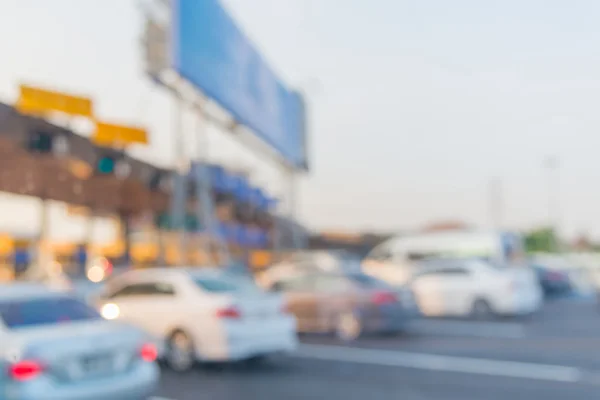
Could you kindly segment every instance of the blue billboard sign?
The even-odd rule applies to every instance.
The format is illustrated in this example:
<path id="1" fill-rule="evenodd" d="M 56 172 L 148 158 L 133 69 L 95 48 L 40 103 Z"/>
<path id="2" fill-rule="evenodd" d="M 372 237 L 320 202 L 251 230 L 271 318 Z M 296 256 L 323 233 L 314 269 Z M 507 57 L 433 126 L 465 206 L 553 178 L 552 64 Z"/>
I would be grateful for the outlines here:
<path id="1" fill-rule="evenodd" d="M 252 189 L 247 180 L 244 176 L 238 175 L 234 175 L 236 176 L 232 176 L 233 188 L 232 192 L 237 201 L 245 202 L 251 198 Z"/>
<path id="2" fill-rule="evenodd" d="M 223 167 L 216 165 L 209 165 L 208 169 L 211 178 L 211 182 L 214 189 L 221 192 L 225 192 L 229 189 L 230 185 L 227 173 Z"/>
<path id="3" fill-rule="evenodd" d="M 250 196 L 249 201 L 253 207 L 259 208 L 261 203 L 261 199 L 264 197 L 263 192 L 260 188 L 256 187 L 251 187 L 250 190 Z"/>
<path id="4" fill-rule="evenodd" d="M 248 40 L 218 0 L 173 0 L 172 44 L 172 65 L 177 73 L 227 110 L 238 122 L 254 131 L 256 135 L 273 148 L 290 163 L 297 168 L 307 168 L 303 98 L 298 92 L 288 89 L 269 67 L 257 50 Z"/>
<path id="5" fill-rule="evenodd" d="M 266 208 L 270 210 L 276 208 L 280 201 L 279 199 L 270 197 L 267 197 L 266 202 Z"/>

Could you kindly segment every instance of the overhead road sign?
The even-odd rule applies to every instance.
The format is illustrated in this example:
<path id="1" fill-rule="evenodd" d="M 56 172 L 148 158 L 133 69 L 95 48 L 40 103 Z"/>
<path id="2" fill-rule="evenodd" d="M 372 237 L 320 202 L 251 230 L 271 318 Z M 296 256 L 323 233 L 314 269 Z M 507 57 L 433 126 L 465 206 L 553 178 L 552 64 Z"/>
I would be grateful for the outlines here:
<path id="1" fill-rule="evenodd" d="M 92 138 L 93 142 L 102 146 L 112 146 L 136 144 L 149 144 L 147 132 L 145 129 L 137 127 L 112 124 L 103 122 L 97 122 L 95 132 Z"/>
<path id="2" fill-rule="evenodd" d="M 38 88 L 28 85 L 20 85 L 19 97 L 17 103 L 17 109 L 23 113 L 30 114 L 44 114 L 50 112 L 61 112 L 73 116 L 80 116 L 89 118 L 93 118 L 93 104 L 92 100 L 88 98 L 65 93 Z"/>
<path id="3" fill-rule="evenodd" d="M 171 63 L 174 70 L 181 76 L 228 111 L 239 123 L 251 129 L 257 136 L 276 150 L 290 164 L 296 168 L 306 168 L 304 106 L 301 94 L 287 88 L 266 63 L 262 57 L 237 26 L 218 0 L 173 0 L 172 19 L 171 26 L 172 30 Z"/>

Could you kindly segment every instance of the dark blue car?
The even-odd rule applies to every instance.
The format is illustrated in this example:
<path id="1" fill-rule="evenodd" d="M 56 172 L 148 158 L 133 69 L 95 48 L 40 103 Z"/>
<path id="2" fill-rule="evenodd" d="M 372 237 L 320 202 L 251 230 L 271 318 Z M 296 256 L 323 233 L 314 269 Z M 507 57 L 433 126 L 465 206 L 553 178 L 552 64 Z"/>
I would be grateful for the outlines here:
<path id="1" fill-rule="evenodd" d="M 552 297 L 567 294 L 571 292 L 572 288 L 568 273 L 539 265 L 532 265 L 533 269 L 536 271 L 539 282 L 546 297 Z"/>

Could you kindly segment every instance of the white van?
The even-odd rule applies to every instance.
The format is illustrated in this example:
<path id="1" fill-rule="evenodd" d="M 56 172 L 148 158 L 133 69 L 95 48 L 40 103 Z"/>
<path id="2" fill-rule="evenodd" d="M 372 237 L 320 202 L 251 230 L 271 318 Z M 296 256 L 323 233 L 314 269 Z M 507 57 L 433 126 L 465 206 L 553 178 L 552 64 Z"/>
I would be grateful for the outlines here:
<path id="1" fill-rule="evenodd" d="M 525 259 L 524 244 L 522 237 L 516 233 L 504 231 L 460 230 L 456 231 L 446 231 L 394 237 L 377 246 L 365 259 L 362 264 L 363 272 L 394 285 L 401 285 L 407 282 L 412 275 L 417 261 L 440 258 L 482 258 L 498 264 L 512 264 L 517 263 Z"/>

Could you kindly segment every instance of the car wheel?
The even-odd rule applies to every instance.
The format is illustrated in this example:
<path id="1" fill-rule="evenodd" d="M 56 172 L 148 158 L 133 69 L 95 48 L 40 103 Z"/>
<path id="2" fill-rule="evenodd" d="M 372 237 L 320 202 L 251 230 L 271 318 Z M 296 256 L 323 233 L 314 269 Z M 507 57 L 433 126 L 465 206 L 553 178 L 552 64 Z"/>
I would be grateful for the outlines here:
<path id="1" fill-rule="evenodd" d="M 335 323 L 335 333 L 337 337 L 341 340 L 347 341 L 351 341 L 357 339 L 361 335 L 362 331 L 362 323 L 358 317 L 353 313 L 345 313 L 338 316 Z"/>
<path id="2" fill-rule="evenodd" d="M 406 334 L 407 333 L 406 329 L 390 329 L 392 330 L 387 330 L 380 332 L 380 335 L 383 337 L 389 337 L 389 338 L 401 336 Z"/>
<path id="3" fill-rule="evenodd" d="M 245 364 L 251 367 L 261 367 L 267 365 L 271 359 L 271 357 L 267 354 L 263 354 L 259 355 L 256 355 L 246 359 Z"/>
<path id="4" fill-rule="evenodd" d="M 490 319 L 493 314 L 492 310 L 489 304 L 486 300 L 482 299 L 476 299 L 472 305 L 471 314 L 472 317 L 477 320 L 486 320 Z"/>
<path id="5" fill-rule="evenodd" d="M 168 340 L 165 357 L 166 364 L 171 370 L 182 373 L 190 371 L 195 364 L 196 358 L 194 346 L 192 341 L 187 334 L 182 331 L 175 331 Z"/>

